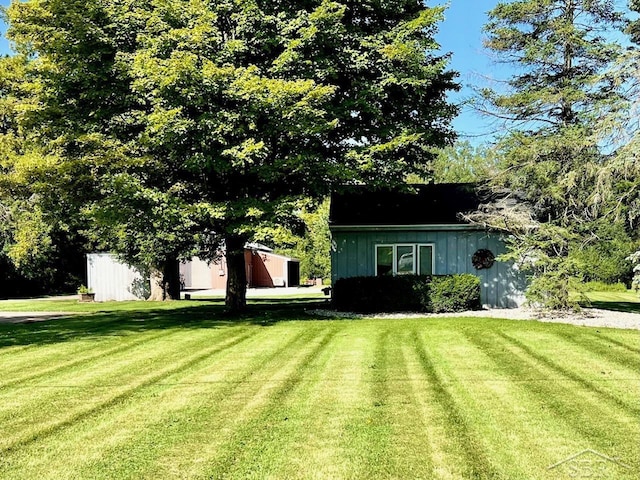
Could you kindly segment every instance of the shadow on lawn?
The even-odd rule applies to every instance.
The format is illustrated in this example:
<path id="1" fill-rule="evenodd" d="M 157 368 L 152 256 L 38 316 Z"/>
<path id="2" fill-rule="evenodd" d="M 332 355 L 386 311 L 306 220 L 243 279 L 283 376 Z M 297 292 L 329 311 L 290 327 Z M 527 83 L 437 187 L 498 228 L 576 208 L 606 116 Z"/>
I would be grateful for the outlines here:
<path id="1" fill-rule="evenodd" d="M 622 312 L 635 313 L 640 313 L 640 302 L 626 302 L 604 301 L 591 301 L 589 306 L 595 308 L 606 310 L 618 311 Z"/>
<path id="2" fill-rule="evenodd" d="M 0 348 L 11 346 L 58 343 L 83 338 L 122 335 L 163 329 L 182 328 L 188 329 L 215 328 L 246 324 L 268 326 L 282 321 L 305 320 L 314 318 L 305 313 L 305 309 L 326 308 L 327 303 L 306 299 L 267 299 L 263 300 L 251 299 L 247 312 L 233 316 L 226 313 L 223 303 L 206 300 L 192 300 L 178 303 L 176 307 L 150 310 L 123 310 L 103 311 L 86 314 L 82 313 L 65 318 L 39 322 L 15 324 L 0 324 Z"/>

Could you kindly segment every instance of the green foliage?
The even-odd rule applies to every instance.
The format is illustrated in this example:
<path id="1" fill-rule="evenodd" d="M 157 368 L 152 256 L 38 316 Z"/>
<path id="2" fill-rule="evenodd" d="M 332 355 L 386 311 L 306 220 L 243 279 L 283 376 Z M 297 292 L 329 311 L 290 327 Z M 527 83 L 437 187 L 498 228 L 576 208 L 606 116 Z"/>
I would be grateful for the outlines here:
<path id="1" fill-rule="evenodd" d="M 627 32 L 630 36 L 633 42 L 640 45 L 640 19 L 635 19 L 634 21 L 630 22 L 627 28 Z M 635 12 L 640 13 L 640 0 L 629 0 L 629 8 Z"/>
<path id="2" fill-rule="evenodd" d="M 632 274 L 632 264 L 627 258 L 637 248 L 638 242 L 631 239 L 622 222 L 611 222 L 609 218 L 601 221 L 592 223 L 586 232 L 580 232 L 579 226 L 576 230 L 580 235 L 580 241 L 573 244 L 569 256 L 578 265 L 579 273 L 579 279 L 584 282 L 597 281 L 608 284 L 614 284 L 618 282 L 630 285 Z"/>
<path id="3" fill-rule="evenodd" d="M 481 308 L 480 291 L 480 279 L 474 275 L 468 274 L 457 274 L 455 275 L 437 276 L 433 278 L 429 286 L 430 311 L 435 313 L 450 312 L 459 312 L 469 310 L 477 310 Z"/>
<path id="4" fill-rule="evenodd" d="M 600 281 L 588 281 L 583 286 L 583 292 L 627 292 L 627 286 L 623 283 L 619 282 L 615 283 L 607 283 Z"/>
<path id="5" fill-rule="evenodd" d="M 474 146 L 469 141 L 459 141 L 454 145 L 440 149 L 433 161 L 430 176 L 426 178 L 421 178 L 415 175 L 408 175 L 407 183 L 414 184 L 424 183 L 432 180 L 436 183 L 473 183 L 485 181 L 495 176 L 498 171 L 499 158 L 496 154 L 494 148 L 487 145 Z"/>
<path id="6" fill-rule="evenodd" d="M 578 300 L 571 294 L 579 289 L 580 283 L 577 279 L 580 271 L 578 264 L 569 257 L 570 245 L 578 240 L 576 234 L 569 229 L 547 222 L 539 225 L 532 231 L 519 237 L 513 236 L 507 239 L 508 252 L 500 256 L 501 261 L 514 261 L 522 271 L 526 273 L 530 281 L 525 293 L 529 303 L 538 307 L 545 307 L 551 309 L 579 309 Z"/>
<path id="7" fill-rule="evenodd" d="M 407 311 L 436 313 L 447 312 L 457 312 L 476 309 L 480 309 L 480 279 L 472 274 L 457 274 L 441 276 L 420 276 L 414 275 L 342 278 L 336 281 L 332 294 L 334 305 L 338 310 L 370 313 Z"/>
<path id="8" fill-rule="evenodd" d="M 352 277 L 338 279 L 333 286 L 332 299 L 334 307 L 341 311 L 350 311 L 371 313 L 380 312 L 420 311 L 423 304 L 424 298 L 414 293 L 414 287 L 419 292 L 424 292 L 427 287 L 424 285 L 431 281 L 429 277 L 417 277 L 405 275 L 407 276 Z"/>
<path id="9" fill-rule="evenodd" d="M 486 145 L 474 146 L 467 141 L 461 141 L 451 147 L 447 147 L 440 151 L 433 164 L 433 174 L 435 183 L 472 183 L 485 181 L 491 178 L 497 173 L 498 165 L 498 158 L 494 149 Z"/>
<path id="10" fill-rule="evenodd" d="M 640 249 L 630 255 L 627 260 L 633 263 L 634 267 L 633 268 L 634 275 L 632 281 L 632 288 L 637 292 L 635 293 L 640 293 Z"/>
<path id="11" fill-rule="evenodd" d="M 312 279 L 329 279 L 331 275 L 331 262 L 330 258 L 331 238 L 329 227 L 329 212 L 330 202 L 328 198 L 317 205 L 310 203 L 304 206 L 301 210 L 299 216 L 304 226 L 304 232 L 302 236 L 296 236 L 292 241 L 296 244 L 291 248 L 279 248 L 280 253 L 292 256 L 300 260 L 300 270 L 301 278 Z"/>
<path id="12" fill-rule="evenodd" d="M 626 101 L 621 107 L 605 109 L 597 122 L 596 135 L 598 142 L 606 147 L 612 153 L 600 170 L 596 193 L 610 206 L 611 217 L 615 216 L 617 221 L 624 221 L 628 230 L 633 238 L 640 239 L 638 224 L 640 217 L 640 163 L 638 159 L 640 152 L 640 132 L 637 119 L 640 114 L 640 19 L 636 16 L 640 11 L 640 3 L 636 0 L 631 0 L 630 9 L 636 12 L 635 19 L 629 23 L 627 30 L 631 37 L 633 44 L 618 58 L 612 70 L 606 74 L 611 80 L 612 84 L 624 86 Z"/>
<path id="13" fill-rule="evenodd" d="M 7 11 L 10 38 L 29 60 L 27 77 L 38 107 L 22 116 L 19 124 L 48 155 L 55 148 L 65 175 L 58 176 L 66 204 L 82 205 L 90 236 L 134 262 L 143 261 L 149 268 L 197 251 L 202 258 L 214 257 L 224 237 L 280 243 L 297 220 L 294 207 L 302 197 L 323 198 L 332 187 L 357 183 L 384 185 L 402 182 L 406 174 L 427 172 L 435 148 L 446 146 L 454 136 L 449 123 L 457 109 L 446 101 L 446 92 L 456 88 L 454 73 L 446 71 L 447 57 L 440 55 L 434 37 L 444 8 L 428 7 L 417 1 L 340 3 L 327 0 L 287 2 L 211 2 L 170 0 L 161 2 L 55 0 L 47 2 L 14 2 Z M 87 175 L 68 178 L 82 166 Z M 309 273 L 325 268 L 314 261 Z"/>
<path id="14" fill-rule="evenodd" d="M 493 179 L 494 188 L 514 191 L 528 207 L 527 214 L 518 216 L 507 209 L 486 222 L 514 234 L 509 256 L 526 269 L 532 278 L 528 294 L 530 301 L 552 308 L 578 308 L 570 293 L 578 275 L 596 279 L 589 255 L 607 248 L 594 241 L 601 219 L 613 212 L 612 195 L 603 195 L 599 188 L 609 157 L 602 152 L 602 144 L 595 133 L 604 112 L 622 112 L 627 105 L 622 86 L 606 73 L 622 52 L 622 47 L 612 39 L 616 31 L 624 27 L 624 17 L 609 0 L 586 1 L 551 0 L 547 1 L 519 0 L 511 2 L 500 2 L 489 14 L 486 45 L 500 60 L 517 68 L 503 90 L 482 89 L 480 108 L 507 120 L 506 133 L 499 143 L 499 151 L 504 160 L 503 172 Z M 611 269 L 602 275 L 613 276 L 621 273 L 611 265 L 624 249 L 617 245 L 609 256 Z"/>

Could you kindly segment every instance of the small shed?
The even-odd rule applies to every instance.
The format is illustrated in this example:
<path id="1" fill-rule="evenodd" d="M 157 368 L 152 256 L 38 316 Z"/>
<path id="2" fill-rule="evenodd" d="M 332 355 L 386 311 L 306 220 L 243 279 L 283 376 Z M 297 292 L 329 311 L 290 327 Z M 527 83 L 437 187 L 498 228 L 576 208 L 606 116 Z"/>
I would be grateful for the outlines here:
<path id="1" fill-rule="evenodd" d="M 332 281 L 347 277 L 362 276 L 415 274 L 438 275 L 472 273 L 481 279 L 481 302 L 487 308 L 514 308 L 524 303 L 525 277 L 513 263 L 494 261 L 494 258 L 506 251 L 504 237 L 500 234 L 465 222 L 459 214 L 476 210 L 484 200 L 478 190 L 473 184 L 433 184 L 413 187 L 414 193 L 391 191 L 372 191 L 363 187 L 346 193 L 337 193 L 332 196 L 330 216 L 330 229 L 332 236 Z"/>
<path id="2" fill-rule="evenodd" d="M 108 301 L 112 300 L 119 301 L 144 299 L 148 295 L 149 287 L 149 278 L 145 279 L 137 269 L 121 261 L 116 255 L 109 253 L 93 253 L 87 255 L 87 280 L 88 288 L 95 293 L 95 301 Z"/>

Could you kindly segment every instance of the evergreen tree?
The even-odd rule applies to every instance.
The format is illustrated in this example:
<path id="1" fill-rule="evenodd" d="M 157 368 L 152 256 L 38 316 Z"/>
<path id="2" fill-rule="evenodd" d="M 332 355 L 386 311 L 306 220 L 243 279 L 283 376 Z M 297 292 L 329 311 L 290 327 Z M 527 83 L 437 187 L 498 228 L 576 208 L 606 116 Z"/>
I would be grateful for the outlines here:
<path id="1" fill-rule="evenodd" d="M 611 39 L 611 34 L 625 25 L 624 17 L 610 0 L 517 0 L 510 2 L 500 2 L 489 14 L 486 45 L 500 60 L 513 66 L 516 72 L 508 81 L 505 91 L 482 90 L 484 108 L 506 120 L 509 133 L 501 139 L 499 147 L 505 162 L 504 171 L 493 184 L 518 192 L 529 208 L 528 215 L 510 215 L 511 222 L 507 226 L 499 214 L 485 220 L 513 234 L 509 257 L 519 261 L 532 273 L 533 279 L 528 292 L 530 300 L 556 308 L 566 308 L 574 306 L 569 295 L 579 264 L 573 261 L 569 252 L 584 240 L 584 224 L 600 219 L 607 207 L 596 194 L 597 175 L 606 159 L 594 135 L 598 119 L 606 112 L 619 109 L 625 100 L 619 85 L 605 73 L 622 53 L 622 47 Z"/>

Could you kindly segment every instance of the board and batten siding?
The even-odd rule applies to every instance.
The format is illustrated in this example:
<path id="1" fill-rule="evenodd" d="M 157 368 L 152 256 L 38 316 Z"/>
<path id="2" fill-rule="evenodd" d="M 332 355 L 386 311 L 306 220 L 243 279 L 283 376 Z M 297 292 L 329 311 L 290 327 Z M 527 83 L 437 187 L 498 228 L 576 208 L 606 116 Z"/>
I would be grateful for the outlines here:
<path id="1" fill-rule="evenodd" d="M 496 262 L 491 268 L 478 270 L 472 265 L 472 256 L 479 249 L 487 249 L 497 255 L 505 252 L 505 245 L 498 235 L 479 230 L 436 230 L 432 231 L 390 230 L 381 229 L 372 231 L 332 231 L 333 247 L 331 255 L 332 267 L 332 280 L 335 284 L 336 279 L 358 276 L 375 276 L 375 246 L 382 244 L 434 244 L 434 275 L 472 273 L 481 279 L 481 299 L 483 306 L 494 308 L 512 308 L 521 305 L 524 301 L 525 280 L 523 274 L 516 269 L 512 263 Z"/>
<path id="2" fill-rule="evenodd" d="M 119 260 L 115 255 L 107 253 L 95 253 L 87 255 L 87 274 L 88 288 L 95 293 L 95 301 L 108 301 L 112 300 L 119 301 L 144 299 L 146 291 L 149 283 L 147 279 L 143 279 L 139 271 Z"/>

